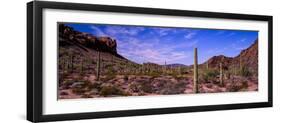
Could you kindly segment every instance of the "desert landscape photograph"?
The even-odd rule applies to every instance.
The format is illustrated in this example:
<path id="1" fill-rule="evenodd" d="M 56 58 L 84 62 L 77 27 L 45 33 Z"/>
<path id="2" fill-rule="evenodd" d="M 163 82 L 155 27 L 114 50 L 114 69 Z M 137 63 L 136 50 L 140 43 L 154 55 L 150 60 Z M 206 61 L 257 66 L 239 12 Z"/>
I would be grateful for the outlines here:
<path id="1" fill-rule="evenodd" d="M 83 23 L 68 23 L 58 22 L 58 50 L 57 54 L 58 84 L 58 99 L 104 98 L 135 96 L 180 95 L 178 94 L 227 93 L 258 91 L 258 31 L 244 30 L 208 29 L 201 28 L 173 27 L 165 27 L 130 25 L 93 24 Z"/>

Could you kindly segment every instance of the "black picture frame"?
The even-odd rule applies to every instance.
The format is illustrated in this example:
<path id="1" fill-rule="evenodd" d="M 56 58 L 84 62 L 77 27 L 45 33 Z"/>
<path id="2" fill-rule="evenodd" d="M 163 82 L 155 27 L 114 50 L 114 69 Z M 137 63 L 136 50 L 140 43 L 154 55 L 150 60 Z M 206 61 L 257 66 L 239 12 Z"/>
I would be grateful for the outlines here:
<path id="1" fill-rule="evenodd" d="M 250 108 L 269 107 L 273 106 L 272 82 L 273 74 L 273 62 L 272 49 L 273 43 L 272 39 L 273 35 L 273 16 L 256 15 L 240 14 L 224 13 L 210 12 L 192 11 L 178 10 L 162 9 L 150 8 L 130 7 L 120 6 L 98 5 L 88 4 L 72 3 L 35 1 L 27 3 L 27 120 L 34 122 L 59 121 L 69 120 L 90 119 L 98 118 L 117 117 L 129 116 L 146 115 L 162 114 L 179 113 L 191 112 L 208 111 L 218 110 L 241 109 Z M 268 22 L 268 101 L 264 102 L 252 103 L 230 104 L 218 105 L 196 106 L 167 108 L 147 109 L 132 110 L 99 112 L 83 113 L 64 114 L 52 115 L 44 115 L 42 112 L 43 101 L 42 89 L 43 91 L 42 78 L 43 71 L 42 62 L 42 44 L 43 46 L 42 39 L 42 20 L 43 14 L 42 10 L 46 8 L 53 9 L 78 10 L 108 12 L 131 13 L 158 15 L 181 16 L 196 17 L 215 18 L 232 19 L 249 20 L 264 21 Z"/>

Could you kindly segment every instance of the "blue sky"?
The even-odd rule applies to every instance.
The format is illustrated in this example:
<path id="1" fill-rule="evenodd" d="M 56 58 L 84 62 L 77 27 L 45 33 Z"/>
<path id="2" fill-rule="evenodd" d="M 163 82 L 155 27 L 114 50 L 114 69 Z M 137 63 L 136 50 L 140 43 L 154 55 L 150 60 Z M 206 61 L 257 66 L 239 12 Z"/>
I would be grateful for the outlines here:
<path id="1" fill-rule="evenodd" d="M 96 36 L 108 36 L 117 40 L 117 52 L 123 56 L 138 63 L 149 62 L 160 64 L 164 64 L 166 60 L 167 64 L 170 64 L 178 63 L 181 64 L 189 65 L 193 64 L 193 51 L 196 46 L 198 49 L 198 60 L 200 64 L 204 62 L 213 56 L 222 55 L 232 57 L 236 56 L 244 49 L 250 46 L 258 37 L 258 31 L 225 30 L 207 29 L 183 28 L 155 27 L 145 26 L 132 26 L 118 25 L 96 24 L 75 24 L 69 23 L 68 26 L 72 27 L 77 31 L 89 33 Z"/>

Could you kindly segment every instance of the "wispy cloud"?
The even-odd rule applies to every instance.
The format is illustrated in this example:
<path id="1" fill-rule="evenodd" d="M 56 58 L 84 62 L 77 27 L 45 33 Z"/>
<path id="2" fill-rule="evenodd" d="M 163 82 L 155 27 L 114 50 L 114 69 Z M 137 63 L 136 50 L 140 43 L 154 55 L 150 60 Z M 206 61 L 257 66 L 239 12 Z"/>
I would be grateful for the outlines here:
<path id="1" fill-rule="evenodd" d="M 114 36 L 118 35 L 122 35 L 133 36 L 137 35 L 146 28 L 140 27 L 135 27 L 131 28 L 133 27 L 116 26 L 107 26 L 105 30 L 105 32 L 111 35 L 115 35 Z"/>
<path id="2" fill-rule="evenodd" d="M 161 36 L 164 36 L 170 34 L 168 33 L 173 33 L 172 29 L 166 28 L 155 28 L 157 29 L 153 30 Z"/>
<path id="3" fill-rule="evenodd" d="M 231 47 L 229 48 L 239 51 L 246 49 L 248 46 L 242 45 L 238 45 L 240 44 L 236 42 L 236 43 L 231 44 Z"/>
<path id="4" fill-rule="evenodd" d="M 198 33 L 192 32 L 187 34 L 184 36 L 186 39 L 191 39 Z"/>
<path id="5" fill-rule="evenodd" d="M 94 31 L 92 32 L 99 36 L 107 36 L 109 35 L 105 34 L 105 32 L 101 30 L 101 29 L 97 27 L 92 25 L 92 26 L 89 27 Z"/>
<path id="6" fill-rule="evenodd" d="M 248 39 L 244 38 L 242 39 L 241 39 L 237 42 L 241 42 L 242 43 L 246 41 Z"/>
<path id="7" fill-rule="evenodd" d="M 220 36 L 230 37 L 235 35 L 237 33 L 226 31 L 228 30 L 218 30 L 215 34 L 215 35 Z"/>
<path id="8" fill-rule="evenodd" d="M 226 47 L 224 48 L 213 48 L 208 50 L 207 53 L 210 54 L 222 54 L 229 48 Z"/>
<path id="9" fill-rule="evenodd" d="M 190 57 L 190 53 L 183 51 L 178 51 L 177 49 L 183 46 L 181 45 L 174 45 L 172 46 L 163 44 L 161 45 L 159 44 L 159 40 L 157 39 L 151 39 L 146 40 L 146 42 L 138 40 L 139 39 L 130 38 L 130 41 L 119 41 L 119 45 L 120 47 L 118 49 L 119 53 L 129 58 L 134 60 L 139 63 L 147 62 L 151 62 L 159 64 L 164 64 L 165 60 L 168 63 L 177 63 L 178 60 L 182 60 L 186 58 Z"/>

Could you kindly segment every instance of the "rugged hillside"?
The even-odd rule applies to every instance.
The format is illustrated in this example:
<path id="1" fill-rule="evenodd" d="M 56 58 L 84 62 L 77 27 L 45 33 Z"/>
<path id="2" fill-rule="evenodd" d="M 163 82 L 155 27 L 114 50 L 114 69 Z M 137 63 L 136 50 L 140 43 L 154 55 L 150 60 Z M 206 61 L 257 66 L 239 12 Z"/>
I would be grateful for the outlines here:
<path id="1" fill-rule="evenodd" d="M 234 57 L 228 57 L 223 55 L 215 56 L 214 56 L 206 62 L 202 64 L 205 65 L 208 63 L 208 67 L 213 68 L 218 67 L 221 62 L 223 66 L 226 69 L 234 67 L 239 67 L 240 63 L 244 66 L 247 66 L 250 70 L 255 71 L 257 71 L 258 63 L 258 40 L 255 40 L 255 41 L 251 46 L 246 49 L 242 50 L 238 56 Z"/>
<path id="2" fill-rule="evenodd" d="M 59 70 L 60 74 L 72 74 L 77 73 L 92 74 L 96 74 L 97 65 L 99 61 L 100 67 L 100 74 L 106 74 L 115 72 L 120 71 L 129 71 L 128 69 L 124 69 L 129 65 L 134 66 L 138 65 L 130 61 L 117 53 L 117 48 L 116 40 L 109 37 L 97 37 L 90 34 L 84 33 L 74 30 L 74 29 L 63 24 L 59 24 Z M 98 55 L 98 54 L 100 54 L 100 61 Z M 60 79 L 64 79 L 62 76 Z"/>
<path id="3" fill-rule="evenodd" d="M 232 62 L 234 58 L 223 56 L 225 55 L 220 55 L 218 56 L 214 56 L 207 61 L 208 65 L 208 67 L 212 68 L 219 67 L 219 65 L 221 62 L 223 66 L 230 66 L 228 65 L 232 64 Z"/>
<path id="4" fill-rule="evenodd" d="M 233 62 L 231 63 L 234 64 L 239 64 L 241 60 L 241 63 L 245 66 L 249 67 L 250 69 L 255 70 L 257 71 L 258 67 L 258 38 L 250 47 L 244 50 L 242 50 L 240 54 L 234 58 Z"/>

